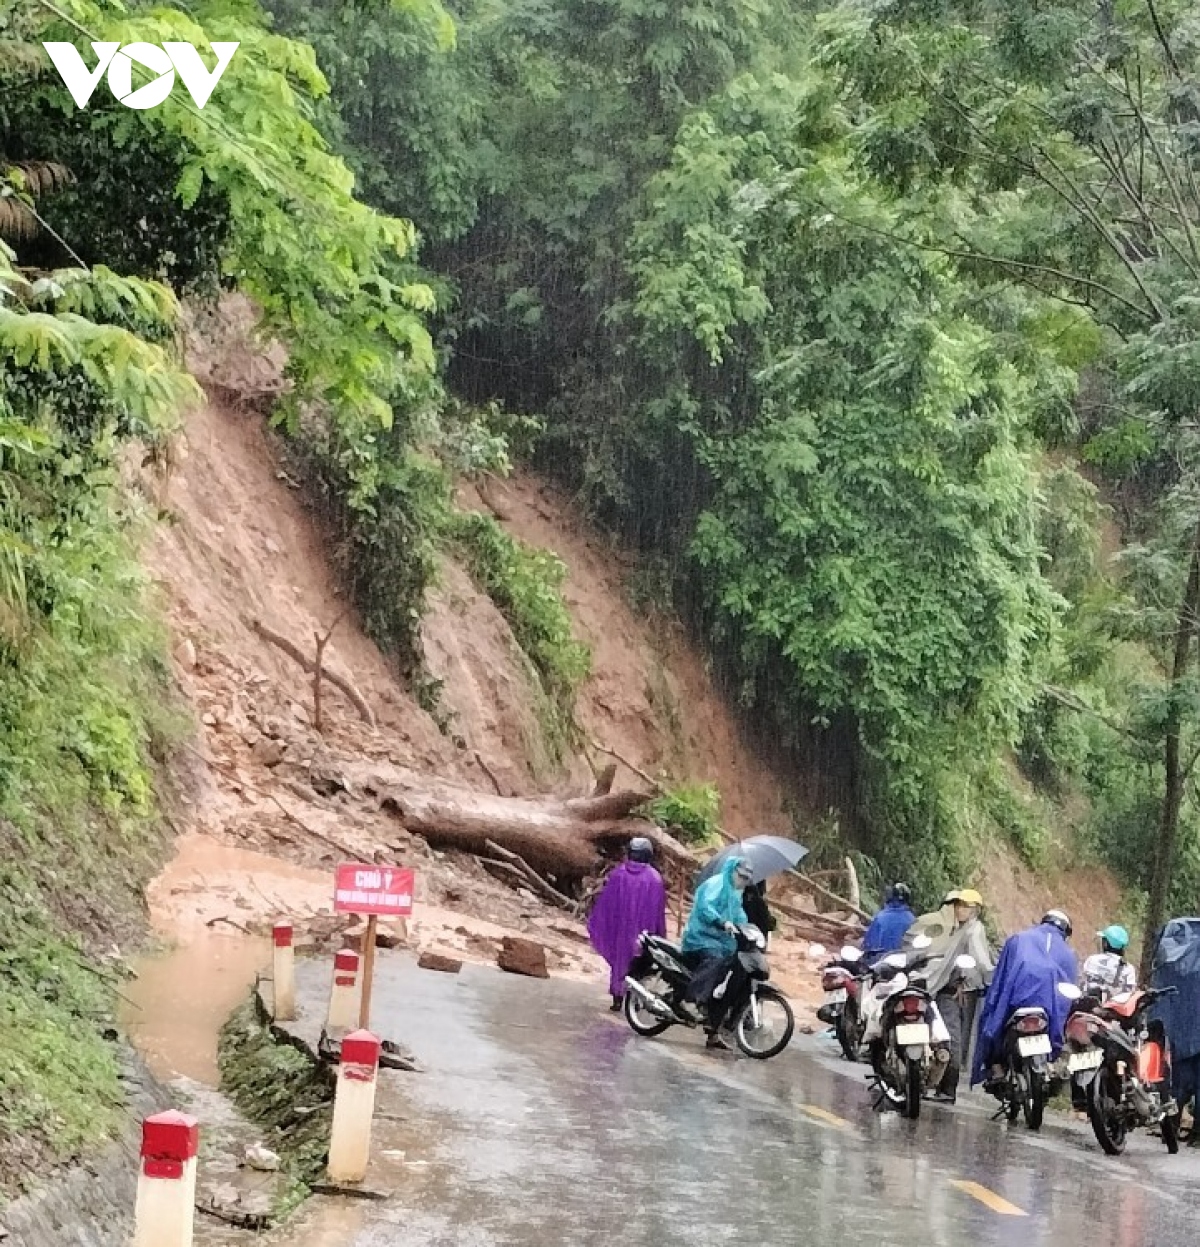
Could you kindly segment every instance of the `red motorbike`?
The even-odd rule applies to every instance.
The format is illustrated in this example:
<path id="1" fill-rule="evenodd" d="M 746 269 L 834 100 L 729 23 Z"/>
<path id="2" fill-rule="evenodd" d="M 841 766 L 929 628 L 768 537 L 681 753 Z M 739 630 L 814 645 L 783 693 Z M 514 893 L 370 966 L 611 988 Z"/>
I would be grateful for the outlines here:
<path id="1" fill-rule="evenodd" d="M 1179 1145 L 1179 1110 L 1171 1094 L 1171 1065 L 1169 1048 L 1161 1022 L 1147 1022 L 1145 1013 L 1154 1002 L 1177 991 L 1173 988 L 1137 991 L 1110 998 L 1103 1003 L 1094 997 L 1083 997 L 1069 1017 L 1064 1031 L 1068 1073 L 1084 1100 L 1094 1133 L 1105 1154 L 1120 1155 L 1124 1150 L 1129 1129 L 1141 1126 L 1158 1128 L 1169 1154 L 1177 1153 Z"/>
<path id="2" fill-rule="evenodd" d="M 826 994 L 826 1003 L 818 1010 L 817 1017 L 833 1028 L 844 1056 L 848 1061 L 855 1062 L 859 1059 L 865 1027 L 860 1003 L 864 972 L 861 964 L 862 954 L 858 949 L 848 946 L 841 949 L 840 955 L 822 968 L 822 988 Z"/>

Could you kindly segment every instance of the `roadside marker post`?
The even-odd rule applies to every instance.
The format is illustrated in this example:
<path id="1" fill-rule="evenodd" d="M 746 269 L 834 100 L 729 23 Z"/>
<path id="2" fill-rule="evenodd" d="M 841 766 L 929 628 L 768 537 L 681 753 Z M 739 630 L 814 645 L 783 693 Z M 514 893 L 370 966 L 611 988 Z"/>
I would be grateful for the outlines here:
<path id="1" fill-rule="evenodd" d="M 140 1166 L 135 1209 L 135 1227 L 132 1247 L 192 1247 L 193 1240 L 199 1130 L 196 1120 L 178 1112 L 170 1111 L 148 1117 L 143 1123 Z"/>
<path id="2" fill-rule="evenodd" d="M 360 955 L 351 949 L 342 949 L 335 954 L 333 975 L 326 1029 L 331 1034 L 352 1030 L 355 1026 L 359 1007 L 359 983 Z"/>
<path id="3" fill-rule="evenodd" d="M 295 959 L 292 924 L 287 922 L 278 922 L 273 927 L 274 954 L 273 959 L 273 1015 L 275 1021 L 290 1021 L 296 1019 Z"/>
<path id="4" fill-rule="evenodd" d="M 382 1040 L 368 1031 L 359 1029 L 346 1036 L 342 1043 L 334 1105 L 328 1167 L 330 1181 L 335 1184 L 360 1183 L 365 1179 L 369 1161 L 371 1132 Z"/>
<path id="5" fill-rule="evenodd" d="M 361 990 L 358 1025 L 364 1031 L 370 1027 L 370 1021 L 378 922 L 379 916 L 405 919 L 412 914 L 416 872 L 410 868 L 349 863 L 340 865 L 336 874 L 334 904 L 335 912 L 367 916 L 368 920 L 361 960 Z"/>

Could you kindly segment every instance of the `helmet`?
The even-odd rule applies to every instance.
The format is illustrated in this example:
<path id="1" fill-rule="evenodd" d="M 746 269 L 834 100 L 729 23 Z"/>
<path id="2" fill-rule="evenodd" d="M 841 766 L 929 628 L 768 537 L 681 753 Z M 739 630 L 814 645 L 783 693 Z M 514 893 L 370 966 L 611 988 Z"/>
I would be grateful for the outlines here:
<path id="1" fill-rule="evenodd" d="M 982 896 L 977 890 L 971 889 L 963 889 L 958 895 L 958 902 L 965 905 L 976 907 L 982 907 L 984 902 Z"/>
<path id="2" fill-rule="evenodd" d="M 1059 929 L 1065 937 L 1070 938 L 1073 929 L 1071 922 L 1067 914 L 1061 910 L 1053 909 L 1043 915 L 1040 923 L 1053 925 Z"/>
<path id="3" fill-rule="evenodd" d="M 1098 935 L 1107 951 L 1121 953 L 1127 948 L 1130 938 L 1129 934 L 1123 926 L 1115 924 L 1109 926 L 1102 931 Z"/>
<path id="4" fill-rule="evenodd" d="M 888 898 L 890 900 L 907 904 L 911 898 L 911 891 L 905 883 L 897 882 L 889 889 Z"/>
<path id="5" fill-rule="evenodd" d="M 639 836 L 631 839 L 628 845 L 627 856 L 629 860 L 646 863 L 653 859 L 654 851 L 652 842 L 646 837 Z"/>

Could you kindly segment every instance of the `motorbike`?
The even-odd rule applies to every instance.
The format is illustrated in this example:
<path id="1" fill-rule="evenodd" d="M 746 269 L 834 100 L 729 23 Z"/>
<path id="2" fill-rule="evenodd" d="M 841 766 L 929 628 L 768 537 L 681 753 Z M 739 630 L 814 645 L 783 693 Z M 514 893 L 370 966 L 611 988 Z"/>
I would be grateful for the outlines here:
<path id="1" fill-rule="evenodd" d="M 1129 1128 L 1157 1127 L 1169 1154 L 1177 1153 L 1179 1145 L 1179 1111 L 1171 1094 L 1170 1054 L 1161 1023 L 1146 1021 L 1146 1012 L 1155 1001 L 1178 991 L 1174 987 L 1157 990 L 1140 990 L 1115 996 L 1103 1002 L 1094 997 L 1083 997 L 1066 1021 L 1067 1072 L 1085 1099 L 1088 1117 L 1097 1140 L 1106 1155 L 1119 1155 L 1124 1151 Z"/>
<path id="2" fill-rule="evenodd" d="M 855 1063 L 859 1058 L 865 1029 L 860 1002 L 860 995 L 867 973 L 860 964 L 863 955 L 859 949 L 849 945 L 842 948 L 839 955 L 822 968 L 822 988 L 825 993 L 825 1003 L 817 1012 L 818 1019 L 833 1028 L 845 1059 Z"/>
<path id="3" fill-rule="evenodd" d="M 996 1117 L 1005 1116 L 1011 1123 L 1023 1115 L 1027 1128 L 1038 1131 L 1042 1124 L 1053 1073 L 1053 1049 L 1050 1031 L 1050 1016 L 1042 1007 L 1017 1008 L 1006 1021 L 1003 1033 L 1004 1077 L 994 1085 L 993 1094 L 1001 1101 Z M 1078 999 L 1080 992 L 1074 984 L 1060 983 L 1057 990 L 1068 999 Z"/>
<path id="4" fill-rule="evenodd" d="M 893 953 L 881 959 L 871 971 L 867 1024 L 868 1034 L 877 1026 L 878 1034 L 870 1041 L 873 1086 L 877 1093 L 876 1109 L 896 1108 L 905 1118 L 918 1119 L 924 1092 L 936 1088 L 943 1078 L 950 1061 L 950 1035 L 928 990 L 922 972 L 927 969 L 928 957 L 923 951 L 931 942 L 927 937 L 917 936 L 912 953 Z M 954 960 L 957 968 L 964 971 L 975 968 L 977 962 L 965 953 Z"/>
<path id="5" fill-rule="evenodd" d="M 735 929 L 736 951 L 728 973 L 713 993 L 715 999 L 724 999 L 727 992 L 735 994 L 727 1003 L 725 1022 L 741 1052 L 752 1059 L 768 1059 L 783 1051 L 792 1038 L 795 1024 L 791 1005 L 782 993 L 770 985 L 765 936 L 753 925 L 743 925 Z M 695 1028 L 705 1022 L 684 1006 L 684 996 L 693 974 L 678 944 L 644 931 L 639 938 L 639 949 L 625 982 L 624 1016 L 631 1029 L 642 1037 L 655 1037 L 674 1025 Z"/>

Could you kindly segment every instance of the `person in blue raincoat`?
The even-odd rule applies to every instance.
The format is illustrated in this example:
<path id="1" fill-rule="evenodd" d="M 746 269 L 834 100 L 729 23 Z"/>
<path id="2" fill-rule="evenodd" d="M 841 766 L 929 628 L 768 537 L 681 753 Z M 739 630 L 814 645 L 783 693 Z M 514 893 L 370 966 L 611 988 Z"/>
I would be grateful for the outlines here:
<path id="1" fill-rule="evenodd" d="M 1200 997 L 1200 917 L 1171 919 L 1164 927 L 1158 940 L 1152 966 L 1151 985 L 1156 989 L 1174 987 L 1178 989 L 1176 994 L 1162 998 L 1153 1007 L 1153 1016 L 1164 1024 L 1170 1046 L 1174 1086 L 1173 1095 L 1181 1110 L 1192 1100 L 1193 1124 L 1188 1144 L 1200 1146 Z"/>
<path id="2" fill-rule="evenodd" d="M 862 939 L 862 947 L 865 959 L 872 963 L 883 955 L 901 948 L 906 933 L 917 919 L 910 905 L 911 892 L 906 884 L 898 882 L 889 889 L 885 904 L 874 916 Z"/>
<path id="3" fill-rule="evenodd" d="M 1077 959 L 1067 942 L 1072 930 L 1069 917 L 1058 909 L 1045 914 L 1040 923 L 1009 938 L 1002 950 L 982 1008 L 972 1081 L 972 1085 L 1003 1075 L 1003 1035 L 1006 1022 L 1017 1008 L 1040 1007 L 1046 1011 L 1050 1020 L 1050 1036 L 1054 1053 L 1060 1051 L 1070 1000 L 1057 990 L 1060 983 L 1075 985 L 1078 977 Z"/>
<path id="4" fill-rule="evenodd" d="M 708 1047 L 724 1047 L 719 1032 L 724 1012 L 724 1003 L 712 999 L 712 992 L 723 979 L 735 956 L 737 947 L 733 929 L 748 924 L 741 894 L 754 878 L 752 868 L 745 858 L 732 856 L 723 862 L 719 872 L 702 883 L 696 891 L 692 910 L 682 937 L 681 950 L 693 973 L 685 997 L 686 1002 L 696 1007 L 708 1005 Z"/>

